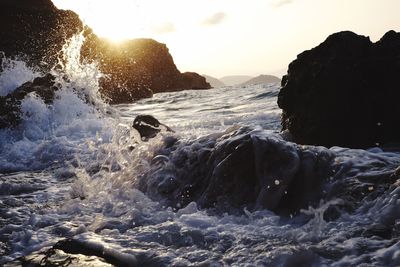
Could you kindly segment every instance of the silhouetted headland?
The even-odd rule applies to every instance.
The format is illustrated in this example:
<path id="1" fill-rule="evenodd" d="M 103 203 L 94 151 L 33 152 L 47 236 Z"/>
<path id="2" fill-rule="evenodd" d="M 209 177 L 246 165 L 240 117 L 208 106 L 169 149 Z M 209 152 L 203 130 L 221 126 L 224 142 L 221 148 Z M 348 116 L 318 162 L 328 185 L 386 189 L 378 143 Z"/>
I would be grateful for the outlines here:
<path id="1" fill-rule="evenodd" d="M 81 60 L 96 60 L 99 64 L 99 68 L 105 75 L 101 82 L 101 92 L 110 103 L 129 103 L 140 98 L 151 97 L 153 93 L 169 91 L 176 91 L 186 89 L 206 89 L 210 88 L 204 77 L 192 72 L 182 73 L 177 69 L 166 45 L 151 39 L 136 39 L 117 44 L 112 43 L 95 35 L 89 27 L 84 26 L 78 15 L 71 11 L 57 9 L 50 0 L 6 0 L 0 2 L 0 49 L 6 57 L 21 57 L 32 65 L 38 67 L 45 73 L 55 66 L 59 61 L 61 49 L 67 40 L 73 36 L 82 32 L 85 38 L 81 53 Z"/>

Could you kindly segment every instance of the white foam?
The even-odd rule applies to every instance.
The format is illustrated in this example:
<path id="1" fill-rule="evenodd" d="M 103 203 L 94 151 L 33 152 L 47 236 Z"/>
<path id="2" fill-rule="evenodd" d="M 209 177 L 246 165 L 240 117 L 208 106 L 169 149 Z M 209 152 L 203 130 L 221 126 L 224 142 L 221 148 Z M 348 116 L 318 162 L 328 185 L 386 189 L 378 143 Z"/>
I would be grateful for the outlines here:
<path id="1" fill-rule="evenodd" d="M 14 91 L 18 87 L 24 83 L 32 80 L 40 75 L 40 73 L 27 66 L 27 64 L 22 60 L 6 58 L 4 57 L 2 61 L 2 67 L 3 71 L 0 74 L 0 96 L 4 96 Z M 1 58 L 1 53 L 0 56 Z"/>

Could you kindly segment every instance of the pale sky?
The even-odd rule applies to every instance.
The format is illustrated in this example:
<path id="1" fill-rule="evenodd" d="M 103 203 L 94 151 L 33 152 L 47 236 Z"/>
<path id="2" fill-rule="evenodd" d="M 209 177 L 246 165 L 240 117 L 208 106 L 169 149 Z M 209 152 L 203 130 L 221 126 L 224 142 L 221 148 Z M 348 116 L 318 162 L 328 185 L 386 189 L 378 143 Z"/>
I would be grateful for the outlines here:
<path id="1" fill-rule="evenodd" d="M 247 75 L 272 74 L 280 76 L 286 72 L 288 64 L 300 53 L 321 43 L 333 32 L 348 30 L 370 37 L 372 41 L 377 41 L 389 30 L 400 31 L 400 0 L 115 0 L 111 1 L 99 0 L 52 0 L 60 8 L 71 9 L 78 13 L 83 21 L 89 25 L 98 35 L 116 40 L 139 38 L 152 38 L 167 45 L 180 71 L 193 71 L 219 78 L 228 75 Z"/>

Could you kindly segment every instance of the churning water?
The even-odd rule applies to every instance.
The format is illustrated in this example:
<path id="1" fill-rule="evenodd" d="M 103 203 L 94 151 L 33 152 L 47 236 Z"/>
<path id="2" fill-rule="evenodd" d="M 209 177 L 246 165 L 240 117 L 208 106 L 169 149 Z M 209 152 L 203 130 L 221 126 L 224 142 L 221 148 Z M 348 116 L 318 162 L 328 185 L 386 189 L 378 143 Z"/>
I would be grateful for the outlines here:
<path id="1" fill-rule="evenodd" d="M 400 266 L 400 184 L 394 171 L 400 164 L 400 153 L 384 152 L 378 148 L 360 150 L 299 146 L 304 151 L 316 154 L 328 154 L 334 159 L 331 165 L 332 175 L 324 181 L 324 188 L 327 192 L 319 203 L 290 216 L 280 216 L 266 209 L 243 209 L 238 212 L 213 212 L 192 202 L 184 206 L 167 205 L 152 194 L 140 191 L 137 185 L 139 179 L 148 178 L 147 188 L 157 185 L 153 173 L 159 175 L 152 163 L 164 145 L 164 138 L 171 136 L 181 140 L 176 151 L 194 154 L 200 153 L 202 147 L 228 133 L 246 126 L 253 138 L 273 140 L 282 147 L 292 147 L 296 145 L 282 140 L 278 133 L 280 128 L 280 111 L 276 104 L 279 85 L 269 84 L 239 88 L 233 87 L 156 94 L 153 98 L 127 105 L 109 106 L 103 103 L 98 96 L 100 74 L 95 64 L 79 63 L 79 48 L 82 38 L 78 35 L 64 47 L 63 66 L 53 70 L 60 88 L 52 105 L 47 105 L 35 94 L 28 95 L 21 104 L 22 122 L 16 129 L 0 129 L 0 264 L 10 264 L 16 259 L 49 247 L 66 238 L 70 238 L 113 257 L 128 266 L 385 266 Z M 6 60 L 0 79 L 0 95 L 6 95 L 24 82 L 40 75 L 20 60 Z M 162 132 L 148 142 L 142 142 L 139 135 L 130 125 L 137 114 L 151 114 L 176 132 L 172 133 Z M 325 216 L 332 207 L 336 207 L 334 216 Z M 163 160 L 168 161 L 174 155 L 166 153 Z"/>

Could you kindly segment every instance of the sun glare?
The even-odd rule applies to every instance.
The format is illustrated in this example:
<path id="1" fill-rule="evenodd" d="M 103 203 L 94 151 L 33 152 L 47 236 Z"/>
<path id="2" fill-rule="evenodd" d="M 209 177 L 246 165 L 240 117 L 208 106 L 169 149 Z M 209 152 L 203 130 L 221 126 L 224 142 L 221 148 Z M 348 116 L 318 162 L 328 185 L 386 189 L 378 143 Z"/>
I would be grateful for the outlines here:
<path id="1" fill-rule="evenodd" d="M 83 21 L 92 28 L 97 35 L 104 37 L 116 42 L 126 39 L 141 38 L 154 38 L 158 39 L 167 33 L 172 33 L 177 31 L 184 32 L 192 32 L 193 28 L 200 25 L 205 16 L 211 16 L 217 11 L 216 6 L 203 3 L 188 1 L 183 2 L 178 0 L 163 1 L 157 0 L 114 0 L 111 5 L 109 1 L 79 0 L 73 0 L 69 1 L 61 0 L 52 0 L 58 7 L 66 9 L 71 9 L 77 12 Z"/>

